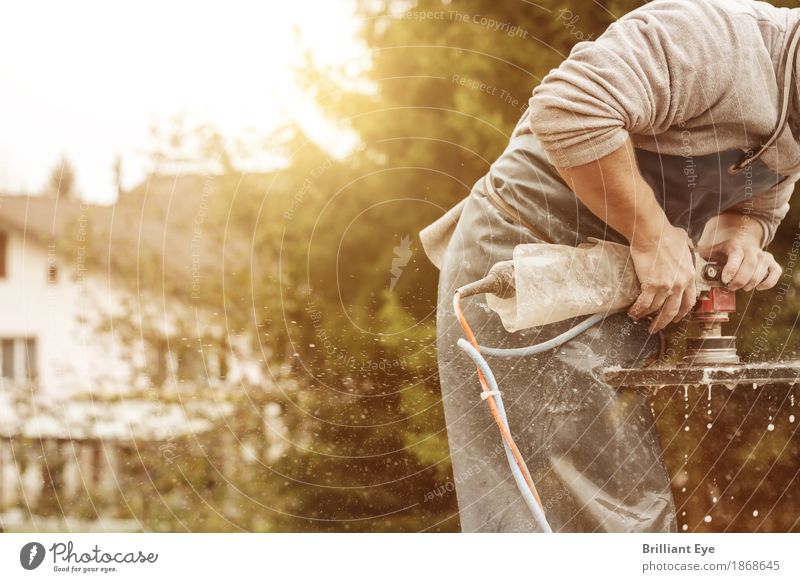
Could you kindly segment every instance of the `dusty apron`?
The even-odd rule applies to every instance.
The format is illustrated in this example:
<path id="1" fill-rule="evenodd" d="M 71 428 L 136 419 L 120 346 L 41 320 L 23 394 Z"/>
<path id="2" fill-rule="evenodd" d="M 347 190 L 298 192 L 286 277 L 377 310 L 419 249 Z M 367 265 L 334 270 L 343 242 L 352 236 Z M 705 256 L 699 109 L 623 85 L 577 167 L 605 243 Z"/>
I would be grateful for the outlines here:
<path id="1" fill-rule="evenodd" d="M 675 511 L 662 451 L 646 395 L 633 390 L 616 391 L 602 382 L 602 370 L 609 366 L 639 366 L 658 353 L 658 338 L 647 335 L 647 322 L 634 322 L 623 313 L 610 318 L 554 351 L 514 359 L 492 358 L 490 362 L 502 392 L 512 432 L 533 476 L 554 532 L 675 532 Z M 468 197 L 420 234 L 427 253 L 441 270 L 437 323 L 439 368 L 455 482 L 463 531 L 535 531 L 535 526 L 510 474 L 499 433 L 481 396 L 474 365 L 455 345 L 462 333 L 450 306 L 455 289 L 484 276 L 494 263 L 509 259 L 516 244 L 543 242 L 576 245 L 591 237 L 626 243 L 624 238 L 592 214 L 576 197 L 549 162 L 523 116 L 502 156 L 493 164 L 488 175 L 476 183 Z M 739 150 L 704 156 L 682 157 L 637 150 L 639 167 L 672 224 L 683 227 L 697 242 L 708 219 L 778 184 L 783 178 L 758 159 L 766 146 L 748 161 L 729 171 L 743 156 Z M 481 344 L 507 348 L 525 346 L 551 338 L 576 324 L 575 320 L 515 333 L 505 332 L 498 316 L 488 309 L 483 295 L 464 299 L 465 314 Z M 774 131 L 779 134 L 787 120 L 782 116 Z"/>

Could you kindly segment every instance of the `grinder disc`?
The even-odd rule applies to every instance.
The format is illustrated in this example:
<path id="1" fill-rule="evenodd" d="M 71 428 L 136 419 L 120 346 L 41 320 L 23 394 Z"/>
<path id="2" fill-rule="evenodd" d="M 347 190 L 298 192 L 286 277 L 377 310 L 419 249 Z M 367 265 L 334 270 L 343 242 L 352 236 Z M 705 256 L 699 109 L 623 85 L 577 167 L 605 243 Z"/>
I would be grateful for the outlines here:
<path id="1" fill-rule="evenodd" d="M 686 339 L 686 353 L 680 363 L 681 367 L 689 366 L 723 364 L 739 364 L 739 358 L 736 351 L 735 336 L 708 336 L 704 337 L 691 337 Z"/>
<path id="2" fill-rule="evenodd" d="M 728 364 L 718 364 L 711 366 L 634 368 L 629 369 L 615 368 L 607 368 L 604 372 L 605 382 L 613 387 L 624 388 L 698 385 L 702 386 L 723 385 L 732 388 L 741 385 L 793 384 L 800 382 L 800 361 L 785 363 Z"/>

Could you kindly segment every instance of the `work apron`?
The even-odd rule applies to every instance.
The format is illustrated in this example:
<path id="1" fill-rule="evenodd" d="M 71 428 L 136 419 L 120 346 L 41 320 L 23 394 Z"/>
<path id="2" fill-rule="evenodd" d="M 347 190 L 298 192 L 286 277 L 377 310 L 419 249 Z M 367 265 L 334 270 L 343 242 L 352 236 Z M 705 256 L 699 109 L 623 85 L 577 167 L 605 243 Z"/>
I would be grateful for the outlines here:
<path id="1" fill-rule="evenodd" d="M 634 322 L 624 314 L 612 316 L 556 350 L 526 357 L 489 359 L 501 389 L 512 432 L 530 470 L 544 504 L 545 512 L 554 531 L 581 532 L 667 532 L 676 530 L 675 511 L 663 455 L 646 394 L 634 390 L 618 391 L 603 383 L 603 370 L 609 366 L 638 367 L 657 356 L 658 338 L 647 334 L 648 321 Z M 510 259 L 515 245 L 548 242 L 575 246 L 592 237 L 627 244 L 623 238 L 590 212 L 560 178 L 532 134 L 516 136 L 485 178 L 477 182 L 466 200 L 446 221 L 453 225 L 445 252 L 441 255 L 437 331 L 439 369 L 462 531 L 535 531 L 535 525 L 512 478 L 497 429 L 481 397 L 474 365 L 455 344 L 462 332 L 451 308 L 455 289 L 483 277 L 494 263 Z M 685 228 L 696 241 L 707 219 L 777 184 L 782 178 L 758 160 L 736 175 L 727 171 L 743 154 L 739 151 L 689 158 L 636 151 L 641 170 L 672 223 Z M 524 346 L 550 339 L 576 324 L 580 319 L 514 333 L 507 332 L 481 295 L 463 300 L 465 314 L 481 344 L 506 348 Z M 502 205 L 518 213 L 516 221 Z"/>

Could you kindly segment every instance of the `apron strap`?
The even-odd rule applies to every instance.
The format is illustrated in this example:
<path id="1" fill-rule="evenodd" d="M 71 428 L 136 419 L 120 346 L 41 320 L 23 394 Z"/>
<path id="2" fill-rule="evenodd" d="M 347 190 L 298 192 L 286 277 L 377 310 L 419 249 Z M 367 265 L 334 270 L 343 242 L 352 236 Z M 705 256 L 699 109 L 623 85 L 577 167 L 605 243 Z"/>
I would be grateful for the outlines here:
<path id="1" fill-rule="evenodd" d="M 544 242 L 554 244 L 553 240 L 523 218 L 517 208 L 513 206 L 504 200 L 497 191 L 491 179 L 491 171 L 484 176 L 484 190 L 488 200 L 496 209 L 513 223 L 530 231 L 538 238 Z"/>
<path id="2" fill-rule="evenodd" d="M 771 145 L 776 141 L 788 122 L 789 112 L 792 96 L 796 90 L 793 78 L 796 66 L 798 50 L 800 43 L 800 22 L 798 22 L 792 31 L 788 45 L 782 60 L 782 72 L 783 82 L 778 81 L 779 97 L 779 117 L 776 125 L 771 135 L 755 153 L 751 150 L 745 153 L 741 160 L 729 168 L 730 173 L 737 174 L 762 156 Z"/>

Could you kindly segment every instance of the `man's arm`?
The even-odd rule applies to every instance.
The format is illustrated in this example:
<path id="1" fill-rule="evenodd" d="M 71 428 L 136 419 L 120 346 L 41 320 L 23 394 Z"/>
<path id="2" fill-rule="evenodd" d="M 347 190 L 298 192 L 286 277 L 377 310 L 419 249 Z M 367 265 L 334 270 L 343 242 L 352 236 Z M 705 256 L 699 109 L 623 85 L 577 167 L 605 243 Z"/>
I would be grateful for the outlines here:
<path id="1" fill-rule="evenodd" d="M 687 233 L 671 226 L 637 169 L 630 135 L 656 135 L 707 112 L 710 103 L 719 103 L 729 94 L 741 70 L 741 63 L 722 39 L 729 38 L 732 30 L 727 14 L 711 3 L 682 0 L 665 0 L 646 4 L 612 24 L 594 43 L 578 43 L 564 62 L 546 76 L 530 98 L 530 128 L 537 137 L 549 159 L 587 208 L 630 240 L 634 267 L 644 290 L 629 312 L 634 317 L 659 312 L 649 330 L 655 332 L 687 314 L 695 300 L 694 272 Z"/>
<path id="2" fill-rule="evenodd" d="M 638 171 L 631 139 L 627 139 L 619 149 L 593 162 L 568 168 L 558 168 L 559 172 L 578 197 L 595 215 L 628 239 L 634 266 L 643 291 L 630 309 L 629 314 L 636 319 L 658 311 L 650 327 L 650 334 L 659 331 L 672 321 L 678 321 L 690 311 L 696 301 L 695 272 L 691 250 L 691 242 L 686 232 L 671 225 L 655 198 L 652 190 Z"/>
<path id="3" fill-rule="evenodd" d="M 724 102 L 742 88 L 743 70 L 758 66 L 752 59 L 753 51 L 744 49 L 731 16 L 716 2 L 701 2 L 693 0 L 658 0 L 646 3 L 613 23 L 596 41 L 578 43 L 558 68 L 549 72 L 533 93 L 530 103 L 529 123 L 551 163 L 557 167 L 572 167 L 589 163 L 612 153 L 622 146 L 629 135 L 658 135 L 687 121 L 708 114 L 710 105 Z"/>
<path id="4" fill-rule="evenodd" d="M 730 213 L 748 216 L 762 226 L 763 234 L 760 244 L 761 248 L 765 248 L 773 239 L 778 227 L 789 211 L 791 198 L 800 175 L 796 174 L 785 177 L 783 181 L 770 189 L 746 200 L 727 210 L 725 214 Z"/>

